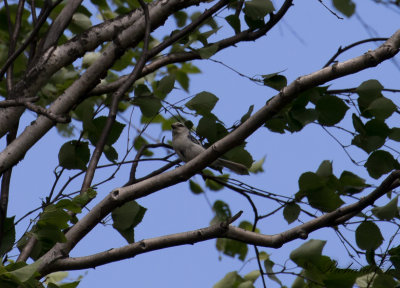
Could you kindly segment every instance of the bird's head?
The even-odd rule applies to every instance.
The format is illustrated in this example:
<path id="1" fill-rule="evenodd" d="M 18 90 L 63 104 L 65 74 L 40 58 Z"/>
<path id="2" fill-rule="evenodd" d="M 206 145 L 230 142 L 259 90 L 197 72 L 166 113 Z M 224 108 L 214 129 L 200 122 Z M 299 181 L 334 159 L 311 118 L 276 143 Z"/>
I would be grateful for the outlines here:
<path id="1" fill-rule="evenodd" d="M 182 123 L 178 122 L 174 122 L 176 123 L 171 124 L 172 130 L 173 135 L 179 135 L 177 134 L 187 133 L 189 131 L 187 127 Z"/>

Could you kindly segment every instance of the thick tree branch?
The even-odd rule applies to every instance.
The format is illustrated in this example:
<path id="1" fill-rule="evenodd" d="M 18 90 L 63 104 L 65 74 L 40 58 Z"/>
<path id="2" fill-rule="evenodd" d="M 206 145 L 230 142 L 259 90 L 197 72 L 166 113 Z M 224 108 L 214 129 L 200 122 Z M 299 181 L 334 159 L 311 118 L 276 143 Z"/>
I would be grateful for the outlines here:
<path id="1" fill-rule="evenodd" d="M 334 225 L 344 224 L 347 215 L 356 215 L 365 208 L 371 205 L 380 197 L 384 195 L 393 188 L 393 182 L 399 185 L 398 181 L 400 177 L 400 169 L 391 173 L 381 184 L 381 185 L 368 195 L 357 202 L 311 220 L 303 224 L 278 234 L 272 235 L 265 235 L 249 231 L 232 226 L 226 226 L 219 224 L 196 230 L 153 238 L 140 241 L 129 245 L 88 256 L 62 259 L 57 260 L 52 264 L 50 268 L 46 269 L 46 273 L 64 270 L 74 270 L 91 268 L 124 259 L 131 258 L 137 255 L 164 248 L 196 243 L 215 238 L 227 238 L 240 241 L 249 244 L 266 247 L 279 248 L 295 239 L 306 239 L 311 232 Z"/>
<path id="2" fill-rule="evenodd" d="M 113 42 L 109 44 L 100 57 L 87 69 L 83 75 L 64 91 L 50 107 L 48 110 L 55 115 L 62 115 L 68 112 L 80 99 L 84 95 L 96 85 L 109 69 L 128 47 L 138 44 L 143 38 L 145 27 L 144 15 L 135 22 L 135 24 L 120 32 L 119 36 L 115 38 Z M 17 138 L 13 143 L 0 153 L 0 162 L 0 173 L 10 165 L 17 163 L 25 154 L 49 129 L 53 127 L 54 122 L 45 117 L 38 117 L 36 121 L 26 128 Z M 192 1 L 171 0 L 166 2 L 159 1 L 159 5 L 154 4 L 150 10 L 150 18 L 151 28 L 159 27 L 174 11 L 184 5 L 189 5 Z M 2 125 L 5 125 L 3 132 L 7 131 L 8 127 L 15 117 L 20 115 L 17 111 L 8 109 L 16 109 L 19 107 L 11 107 L 4 110 L 0 109 L 0 136 L 2 132 Z M 32 83 L 32 85 L 25 83 L 30 87 L 37 85 Z M 48 50 L 50 56 L 55 54 Z M 4 117 L 4 122 L 1 121 Z"/>
<path id="3" fill-rule="evenodd" d="M 132 185 L 114 190 L 95 206 L 68 231 L 65 243 L 58 243 L 41 258 L 41 264 L 39 271 L 44 274 L 50 263 L 67 255 L 76 244 L 107 215 L 115 208 L 128 201 L 140 198 L 188 179 L 211 163 L 217 158 L 235 146 L 241 143 L 256 130 L 298 96 L 300 92 L 338 78 L 358 72 L 367 68 L 376 66 L 383 61 L 389 59 L 398 53 L 400 45 L 400 30 L 398 30 L 385 43 L 375 50 L 369 51 L 363 55 L 323 69 L 299 78 L 283 89 L 279 94 L 268 101 L 266 105 L 259 110 L 234 131 L 215 143 L 205 151 L 183 166 Z M 261 246 L 279 247 L 283 244 L 285 239 L 304 238 L 312 231 L 325 225 L 331 225 L 335 219 L 352 212 L 363 205 L 368 205 L 383 192 L 379 190 L 366 199 L 361 200 L 359 206 L 339 209 L 331 213 L 326 214 L 320 217 L 318 222 L 312 221 L 300 226 L 301 229 L 295 229 L 266 239 L 265 236 L 249 232 L 233 227 L 228 230 L 226 237 Z M 394 182 L 398 183 L 399 170 L 389 176 L 380 187 L 388 184 L 392 188 Z"/>
<path id="4" fill-rule="evenodd" d="M 121 17 L 104 22 L 75 37 L 66 43 L 58 47 L 52 46 L 37 55 L 38 58 L 20 81 L 16 83 L 9 96 L 10 99 L 19 98 L 34 97 L 39 90 L 55 72 L 71 63 L 84 55 L 87 51 L 92 51 L 105 42 L 118 40 L 124 43 L 129 42 L 124 48 L 117 53 L 118 57 L 128 48 L 137 44 L 135 36 L 144 34 L 144 25 L 140 19 L 143 15 L 140 9 L 136 9 L 130 13 Z M 166 19 L 172 14 L 177 11 L 207 1 L 205 0 L 194 0 L 190 1 L 172 0 L 168 1 L 160 0 L 149 4 L 150 15 L 153 15 L 151 21 L 153 29 L 163 25 Z M 25 109 L 19 107 L 12 107 L 5 109 L 0 109 L 0 137 L 4 136 L 7 132 L 19 118 Z M 107 67 L 100 69 L 101 72 L 105 71 Z M 96 84 L 100 81 L 96 78 Z M 111 51 L 105 51 L 104 54 Z M 113 54 L 107 56 L 110 58 Z"/>

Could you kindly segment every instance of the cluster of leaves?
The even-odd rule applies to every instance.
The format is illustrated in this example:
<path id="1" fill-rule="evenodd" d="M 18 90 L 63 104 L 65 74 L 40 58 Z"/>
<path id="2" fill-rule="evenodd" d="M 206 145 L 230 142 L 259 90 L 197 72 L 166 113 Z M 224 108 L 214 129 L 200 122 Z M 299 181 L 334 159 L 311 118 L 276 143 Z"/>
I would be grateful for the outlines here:
<path id="1" fill-rule="evenodd" d="M 29 241 L 30 236 L 34 236 L 37 240 L 30 256 L 35 262 L 29 265 L 23 262 L 12 262 L 5 266 L 0 266 L 0 281 L 3 287 L 35 287 L 44 287 L 42 283 L 35 278 L 40 261 L 36 261 L 57 243 L 61 243 L 66 241 L 64 233 L 66 228 L 78 221 L 76 214 L 82 213 L 82 207 L 96 196 L 96 192 L 90 189 L 86 192 L 71 199 L 63 199 L 54 204 L 46 205 L 30 232 L 25 233 L 17 243 L 17 249 L 22 250 Z M 0 250 L 2 257 L 13 248 L 15 241 L 15 233 L 14 218 L 8 218 L 6 222 L 5 233 Z M 80 283 L 78 281 L 62 284 L 55 284 L 59 281 L 51 282 L 50 280 L 46 282 L 47 287 L 74 288 Z"/>
<path id="2" fill-rule="evenodd" d="M 351 144 L 360 148 L 370 155 L 364 165 L 367 169 L 370 176 L 376 179 L 389 172 L 400 167 L 399 163 L 391 153 L 379 149 L 389 140 L 400 141 L 400 128 L 396 127 L 390 128 L 385 121 L 397 110 L 397 106 L 388 98 L 382 95 L 383 86 L 376 80 L 368 80 L 359 85 L 354 91 L 359 96 L 355 102 L 352 98 L 344 100 L 330 93 L 327 87 L 318 87 L 310 89 L 300 94 L 299 97 L 279 113 L 265 123 L 265 126 L 271 131 L 284 134 L 287 131 L 292 132 L 297 132 L 304 128 L 308 123 L 317 123 L 323 126 L 332 127 L 338 124 L 343 120 L 350 108 L 349 105 L 353 105 L 357 112 L 352 114 L 354 130 Z M 278 90 L 282 89 L 286 84 L 286 79 L 283 75 L 274 74 L 264 75 L 264 84 Z M 368 120 L 364 123 L 362 119 Z"/>

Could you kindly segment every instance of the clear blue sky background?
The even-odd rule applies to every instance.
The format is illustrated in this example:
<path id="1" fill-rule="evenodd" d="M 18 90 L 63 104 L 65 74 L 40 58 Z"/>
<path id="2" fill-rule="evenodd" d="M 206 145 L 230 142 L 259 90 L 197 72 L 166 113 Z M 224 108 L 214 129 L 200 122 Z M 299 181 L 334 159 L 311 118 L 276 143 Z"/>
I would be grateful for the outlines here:
<path id="1" fill-rule="evenodd" d="M 267 36 L 254 42 L 242 43 L 212 57 L 249 76 L 272 73 L 282 71 L 290 83 L 298 77 L 320 69 L 339 47 L 373 36 L 388 37 L 398 29 L 396 25 L 399 14 L 381 5 L 374 4 L 372 0 L 357 0 L 357 14 L 349 19 L 340 20 L 335 17 L 316 0 L 296 1 L 283 20 Z M 244 265 L 241 261 L 219 254 L 215 248 L 215 239 L 207 242 L 161 250 L 82 272 L 70 274 L 71 279 L 84 274 L 80 287 L 211 287 L 228 272 L 239 269 Z M 248 149 L 256 160 L 266 156 L 265 173 L 239 178 L 256 187 L 283 195 L 291 196 L 298 191 L 297 179 L 303 172 L 316 170 L 323 159 L 333 161 L 335 175 L 339 175 L 345 169 L 367 178 L 365 168 L 355 167 L 338 144 L 316 125 L 310 125 L 299 133 L 282 135 L 272 133 L 266 129 L 261 129 L 249 138 Z M 191 194 L 186 182 L 139 200 L 140 204 L 148 209 L 143 221 L 135 230 L 137 240 L 190 230 L 208 226 L 213 214 L 204 196 Z M 277 92 L 267 87 L 259 86 L 219 64 L 209 61 L 194 62 L 204 73 L 191 77 L 190 96 L 202 91 L 212 92 L 220 98 L 214 111 L 228 127 L 242 116 L 252 104 L 258 109 Z M 31 150 L 15 169 L 12 180 L 12 192 L 9 205 L 9 215 L 16 215 L 39 206 L 43 195 L 47 195 L 54 181 L 52 171 L 58 164 L 57 156 L 60 146 L 68 140 L 60 137 L 53 129 Z M 110 225 L 99 225 L 72 251 L 71 256 L 82 256 L 125 245 L 125 241 Z M 356 87 L 364 80 L 377 79 L 387 88 L 398 88 L 398 70 L 390 60 L 379 66 L 335 82 L 334 88 Z M 350 265 L 346 252 L 333 232 L 328 228 L 310 235 L 309 239 L 329 240 L 324 250 L 325 254 L 339 261 L 342 266 Z M 206 191 L 207 196 L 213 203 L 217 198 L 229 203 L 233 213 L 244 210 L 241 220 L 253 220 L 252 210 L 244 198 L 227 189 L 217 193 Z M 260 222 L 258 227 L 264 234 L 274 234 L 295 226 L 298 222 L 288 226 L 279 211 L 275 216 Z M 283 264 L 288 258 L 290 251 L 302 244 L 299 239 L 278 249 L 260 249 L 270 254 L 274 262 Z M 114 188 L 124 184 L 128 178 L 129 166 L 119 173 L 115 179 L 98 190 L 99 200 Z M 345 60 L 377 47 L 375 43 L 368 43 L 341 55 L 339 61 Z M 254 197 L 262 215 L 269 212 L 276 206 L 269 201 Z M 189 95 L 177 89 L 169 96 L 170 102 L 175 102 Z M 257 262 L 253 260 L 244 267 L 241 274 L 257 269 Z M 358 160 L 366 159 L 367 155 L 358 149 L 352 149 L 352 155 Z M 119 151 L 125 151 L 127 135 L 118 142 Z M 103 179 L 113 170 L 104 170 L 96 176 L 97 181 Z M 370 35 L 359 19 L 365 21 L 377 34 Z M 231 33 L 231 28 L 227 27 L 217 33 L 218 38 Z M 22 123 L 28 123 L 33 120 L 33 115 L 26 113 Z M 79 188 L 81 183 L 79 179 L 70 187 L 70 192 Z M 154 164 L 145 164 L 144 173 L 154 168 Z M 283 277 L 284 283 L 289 286 L 294 278 Z M 248 259 L 254 256 L 253 249 L 249 247 Z M 274 1 L 276 9 L 284 1 Z M 267 279 L 269 288 L 277 285 Z M 18 232 L 22 233 L 26 226 L 20 225 Z M 167 21 L 164 31 L 171 27 Z M 262 287 L 259 279 L 255 287 Z M 158 131 L 154 131 L 154 137 L 159 137 Z M 134 113 L 134 120 L 138 115 L 138 109 Z M 165 132 L 166 140 L 172 136 Z M 331 7 L 330 0 L 324 3 Z"/>

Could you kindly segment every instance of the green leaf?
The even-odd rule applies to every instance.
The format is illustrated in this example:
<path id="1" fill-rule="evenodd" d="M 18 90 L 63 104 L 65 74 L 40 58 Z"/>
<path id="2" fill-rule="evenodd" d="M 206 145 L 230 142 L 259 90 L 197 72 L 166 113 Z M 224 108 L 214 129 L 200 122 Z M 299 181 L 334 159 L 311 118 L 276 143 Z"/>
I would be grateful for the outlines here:
<path id="1" fill-rule="evenodd" d="M 102 10 L 104 11 L 105 10 L 109 10 L 109 7 L 106 1 L 107 0 L 91 0 L 90 2 L 97 6 Z"/>
<path id="2" fill-rule="evenodd" d="M 246 257 L 248 250 L 247 244 L 242 242 L 230 239 L 223 238 L 219 238 L 218 240 L 217 238 L 216 246 L 217 250 L 222 252 L 222 253 L 226 255 L 234 258 L 237 254 L 239 260 L 244 261 Z"/>
<path id="3" fill-rule="evenodd" d="M 266 259 L 264 262 L 264 266 L 266 270 L 267 277 L 274 281 L 278 283 L 278 284 L 282 286 L 282 284 L 280 280 L 277 277 L 273 270 L 273 267 L 275 263 L 269 259 Z"/>
<path id="4" fill-rule="evenodd" d="M 209 140 L 210 143 L 212 143 L 218 140 L 219 140 L 218 135 L 217 127 L 216 118 L 212 113 L 208 115 L 201 118 L 196 129 L 196 133 L 201 137 L 204 137 Z"/>
<path id="5" fill-rule="evenodd" d="M 396 269 L 399 270 L 400 268 L 400 245 L 397 245 L 399 246 L 393 248 L 389 250 L 390 260 Z"/>
<path id="6" fill-rule="evenodd" d="M 174 87 L 175 81 L 175 75 L 173 74 L 169 74 L 161 79 L 158 83 L 157 88 L 155 92 L 159 92 L 163 95 L 166 95 L 172 91 Z"/>
<path id="7" fill-rule="evenodd" d="M 200 194 L 204 192 L 204 191 L 201 186 L 197 183 L 191 180 L 189 180 L 189 186 L 191 191 L 195 194 Z"/>
<path id="8" fill-rule="evenodd" d="M 90 18 L 86 15 L 81 13 L 75 13 L 73 16 L 71 21 L 69 27 L 68 27 L 71 32 L 75 34 L 78 34 L 90 28 L 92 25 Z"/>
<path id="9" fill-rule="evenodd" d="M 206 179 L 205 183 L 207 188 L 208 188 L 213 191 L 218 191 L 223 189 L 224 187 L 223 185 L 216 182 L 210 179 Z M 225 180 L 227 180 L 223 178 L 224 176 L 223 174 L 220 178 L 219 176 L 220 179 Z M 204 171 L 208 171 L 210 170 L 206 170 Z"/>
<path id="10" fill-rule="evenodd" d="M 387 125 L 384 121 L 377 119 L 370 119 L 365 125 L 365 131 L 368 135 L 372 135 L 379 136 L 385 139 L 389 135 L 390 131 L 389 127 Z"/>
<path id="11" fill-rule="evenodd" d="M 342 120 L 346 113 L 349 108 L 341 99 L 335 96 L 323 96 L 317 101 L 316 106 L 316 111 L 319 113 L 318 118 L 319 123 L 323 125 L 332 126 L 338 123 Z"/>
<path id="12" fill-rule="evenodd" d="M 333 0 L 333 4 L 337 10 L 344 14 L 345 16 L 349 17 L 353 15 L 355 11 L 355 6 L 356 6 L 352 0 Z"/>
<path id="13" fill-rule="evenodd" d="M 53 283 L 57 283 L 61 281 L 67 277 L 68 276 L 68 272 L 64 271 L 59 271 L 61 272 L 57 272 L 51 273 L 47 275 L 44 283 L 46 284 Z"/>
<path id="14" fill-rule="evenodd" d="M 316 110 L 314 109 L 307 109 L 300 107 L 296 107 L 294 106 L 289 112 L 290 117 L 296 120 L 301 123 L 302 126 L 304 126 L 317 120 L 318 116 L 318 114 Z"/>
<path id="15" fill-rule="evenodd" d="M 251 105 L 246 113 L 247 114 L 245 114 L 242 116 L 240 121 L 242 122 L 240 123 L 244 123 L 251 115 L 254 109 L 254 105 Z"/>
<path id="16" fill-rule="evenodd" d="M 332 161 L 324 160 L 320 165 L 317 171 L 316 172 L 317 175 L 321 177 L 327 177 L 333 175 Z"/>
<path id="17" fill-rule="evenodd" d="M 101 116 L 99 117 L 94 119 L 89 123 L 85 123 L 87 124 L 83 126 L 88 132 L 88 137 L 93 146 L 96 146 L 105 127 L 107 121 L 107 117 L 105 116 Z M 105 144 L 110 146 L 113 144 L 117 141 L 125 126 L 125 124 L 123 124 L 117 121 L 114 121 L 110 132 L 108 136 Z"/>
<path id="18" fill-rule="evenodd" d="M 322 252 L 324 245 L 325 247 L 326 241 L 318 240 L 311 239 L 294 250 L 290 253 L 290 259 L 294 262 L 299 266 L 305 268 L 307 268 L 307 263 L 315 263 L 320 259 Z"/>
<path id="19" fill-rule="evenodd" d="M 373 283 L 373 288 L 394 288 L 398 287 L 398 282 L 393 279 L 393 276 L 385 274 L 377 274 L 377 275 Z"/>
<path id="20" fill-rule="evenodd" d="M 196 66 L 189 62 L 185 62 L 181 64 L 181 68 L 180 71 L 185 73 L 196 74 L 201 73 L 201 70 Z"/>
<path id="21" fill-rule="evenodd" d="M 95 62 L 101 55 L 101 53 L 99 52 L 86 52 L 82 59 L 82 68 L 87 68 Z"/>
<path id="22" fill-rule="evenodd" d="M 289 224 L 293 223 L 296 219 L 297 220 L 300 213 L 300 207 L 298 204 L 294 203 L 290 203 L 286 205 L 283 211 L 283 215 L 285 219 L 288 223 Z"/>
<path id="23" fill-rule="evenodd" d="M 226 274 L 224 278 L 217 282 L 213 287 L 214 288 L 227 288 L 236 287 L 241 283 L 244 281 L 236 271 L 234 271 Z"/>
<path id="24" fill-rule="evenodd" d="M 145 117 L 153 117 L 157 115 L 162 106 L 161 102 L 159 98 L 154 96 L 135 96 L 133 100 L 133 104 L 139 107 L 142 113 Z"/>
<path id="25" fill-rule="evenodd" d="M 228 23 L 233 29 L 236 35 L 237 34 L 241 31 L 241 25 L 240 20 L 238 16 L 234 14 L 233 14 L 226 17 L 225 18 L 225 19 Z"/>
<path id="26" fill-rule="evenodd" d="M 357 244 L 360 249 L 365 250 L 375 250 L 382 244 L 383 240 L 379 227 L 374 223 L 369 221 L 365 221 L 360 224 L 357 228 L 355 233 L 356 241 Z"/>
<path id="27" fill-rule="evenodd" d="M 245 2 L 245 6 L 243 10 L 246 16 L 247 16 L 254 20 L 259 20 L 264 18 L 267 14 L 272 12 L 275 10 L 271 1 L 269 0 L 250 0 L 252 1 L 247 1 Z"/>
<path id="28" fill-rule="evenodd" d="M 111 69 L 116 71 L 120 72 L 128 67 L 128 66 L 133 65 L 133 61 L 132 61 L 134 58 L 136 53 L 132 50 L 129 49 L 124 52 L 120 58 L 116 60 Z"/>
<path id="29" fill-rule="evenodd" d="M 292 288 L 304 288 L 308 287 L 305 282 L 304 277 L 297 276 L 291 287 Z"/>
<path id="30" fill-rule="evenodd" d="M 255 174 L 259 173 L 264 172 L 264 171 L 263 167 L 262 167 L 265 161 L 266 157 L 265 155 L 264 157 L 257 161 L 253 163 L 249 169 L 250 172 Z"/>
<path id="31" fill-rule="evenodd" d="M 324 185 L 323 181 L 320 176 L 312 172 L 304 172 L 300 177 L 298 183 L 299 183 L 299 187 L 301 191 L 305 191 L 318 189 L 323 187 Z"/>
<path id="32" fill-rule="evenodd" d="M 63 283 L 58 285 L 59 288 L 76 288 L 80 283 L 80 281 L 76 281 L 68 283 Z M 49 288 L 48 286 L 47 288 Z"/>
<path id="33" fill-rule="evenodd" d="M 51 247 L 47 247 L 49 250 L 55 243 L 59 242 L 62 243 L 66 242 L 65 234 L 61 231 L 60 227 L 44 222 L 38 222 L 36 226 L 36 231 L 33 232 L 41 243 L 42 241 L 42 245 L 46 246 L 50 246 Z M 47 249 L 43 251 L 41 252 L 43 253 L 47 251 Z M 49 245 L 49 243 L 53 244 Z"/>
<path id="34" fill-rule="evenodd" d="M 187 21 L 188 17 L 187 13 L 182 11 L 178 11 L 173 14 L 178 27 L 182 27 L 185 26 Z"/>
<path id="35" fill-rule="evenodd" d="M 246 15 L 244 17 L 245 21 L 249 28 L 253 30 L 263 27 L 265 24 L 264 19 L 259 19 L 255 20 L 252 18 Z"/>
<path id="36" fill-rule="evenodd" d="M 384 97 L 380 97 L 371 102 L 366 111 L 370 112 L 370 113 L 378 119 L 384 120 L 385 119 L 391 116 L 396 110 L 396 105 L 389 99 Z"/>
<path id="37" fill-rule="evenodd" d="M 399 164 L 388 151 L 379 150 L 374 152 L 369 156 L 369 157 L 364 166 L 366 167 L 368 172 L 370 176 L 376 179 L 387 173 L 388 173 L 394 169 L 399 167 Z"/>
<path id="38" fill-rule="evenodd" d="M 393 127 L 395 128 L 391 128 L 388 136 L 389 138 L 395 141 L 400 142 L 400 128 L 399 128 Z"/>
<path id="39" fill-rule="evenodd" d="M 265 127 L 269 129 L 270 131 L 278 133 L 283 134 L 285 133 L 285 129 L 287 129 L 286 123 L 287 122 L 282 119 L 278 118 L 273 118 L 265 122 Z"/>
<path id="40" fill-rule="evenodd" d="M 219 48 L 218 44 L 214 44 L 198 49 L 199 54 L 202 59 L 208 59 L 212 56 L 217 52 Z"/>
<path id="41" fill-rule="evenodd" d="M 353 125 L 356 131 L 360 133 L 361 134 L 365 134 L 366 132 L 365 127 L 362 121 L 361 120 L 357 115 L 353 113 L 352 115 Z"/>
<path id="42" fill-rule="evenodd" d="M 0 258 L 12 249 L 15 242 L 15 229 L 14 220 L 15 216 L 12 217 L 4 219 L 3 228 L 3 235 L 0 247 Z"/>
<path id="43" fill-rule="evenodd" d="M 399 213 L 397 205 L 398 201 L 398 196 L 394 197 L 389 203 L 384 206 L 380 207 L 376 207 L 372 209 L 372 213 L 381 220 L 390 220 L 394 218 L 395 217 L 399 216 Z"/>
<path id="44" fill-rule="evenodd" d="M 197 94 L 189 101 L 184 105 L 191 110 L 197 111 L 196 112 L 196 113 L 202 115 L 206 115 L 211 112 L 215 105 L 219 99 L 214 94 L 207 92 L 204 91 Z"/>
<path id="45" fill-rule="evenodd" d="M 277 73 L 274 73 L 270 74 L 262 75 L 264 85 L 272 88 L 278 91 L 279 91 L 286 86 L 287 86 L 287 81 L 286 77 Z"/>
<path id="46" fill-rule="evenodd" d="M 252 271 L 247 274 L 243 276 L 244 279 L 252 282 L 253 283 L 257 280 L 260 275 L 260 271 L 258 270 L 254 270 Z"/>
<path id="47" fill-rule="evenodd" d="M 244 221 L 240 222 L 240 223 L 238 227 L 248 231 L 253 231 L 253 224 L 248 221 Z M 260 232 L 258 228 L 256 228 L 255 227 L 254 232 L 258 233 Z"/>
<path id="48" fill-rule="evenodd" d="M 116 163 L 116 162 L 118 159 L 118 154 L 116 150 L 111 146 L 105 144 L 103 152 L 107 159 L 111 162 Z"/>
<path id="49" fill-rule="evenodd" d="M 71 218 L 71 216 L 61 208 L 59 208 L 55 205 L 51 205 L 46 207 L 44 211 L 40 214 L 40 217 L 38 223 L 43 224 L 43 225 L 48 224 L 53 225 L 61 229 L 64 229 L 68 227 L 67 221 L 68 222 Z"/>
<path id="50" fill-rule="evenodd" d="M 336 191 L 326 186 L 321 189 L 314 190 L 310 190 L 306 191 L 306 195 L 311 206 L 320 210 L 324 212 L 330 212 L 338 208 L 345 203 L 343 201 L 339 196 L 339 195 L 334 192 Z"/>
<path id="51" fill-rule="evenodd" d="M 368 187 L 370 186 L 365 183 L 365 179 L 362 178 L 348 171 L 343 171 L 339 179 L 340 186 L 339 191 L 343 194 L 353 194 L 358 193 L 364 190 L 364 188 Z"/>
<path id="52" fill-rule="evenodd" d="M 235 147 L 224 154 L 224 157 L 231 161 L 245 165 L 245 166 L 250 168 L 254 161 L 251 155 L 248 151 L 244 149 L 244 145 L 243 144 Z"/>
<path id="53" fill-rule="evenodd" d="M 88 146 L 88 142 L 85 142 L 74 140 L 64 143 L 59 152 L 58 157 L 59 161 L 59 165 L 67 169 L 75 169 L 86 170 L 86 164 L 88 163 L 90 156 L 90 151 Z"/>
<path id="54" fill-rule="evenodd" d="M 23 267 L 9 272 L 12 276 L 16 277 L 18 280 L 22 282 L 22 283 L 27 281 L 36 274 L 35 272 L 37 271 L 40 265 L 40 261 L 37 261 L 29 265 L 27 265 Z"/>
<path id="55" fill-rule="evenodd" d="M 183 89 L 187 92 L 188 92 L 190 80 L 187 74 L 188 73 L 186 73 L 182 71 L 176 71 L 175 73 L 176 79 Z"/>
<path id="56" fill-rule="evenodd" d="M 212 219 L 211 224 L 212 225 L 222 222 L 226 220 L 232 216 L 229 206 L 229 205 L 224 202 L 220 200 L 216 200 L 213 206 L 213 210 L 215 213 L 215 217 Z"/>
<path id="57" fill-rule="evenodd" d="M 358 87 L 357 87 L 356 91 L 359 96 L 358 100 L 358 104 L 363 115 L 363 116 L 370 117 L 372 116 L 367 113 L 365 113 L 365 111 L 373 101 L 381 97 L 382 97 L 381 90 L 382 92 L 383 86 L 376 80 L 369 80 L 364 82 Z"/>
<path id="58" fill-rule="evenodd" d="M 117 208 L 112 211 L 113 227 L 126 239 L 128 243 L 134 243 L 134 229 L 142 220 L 147 209 L 138 204 L 134 201 L 130 201 Z"/>
<path id="59" fill-rule="evenodd" d="M 365 152 L 370 153 L 378 149 L 384 145 L 385 143 L 385 138 L 384 138 L 380 136 L 373 136 L 363 135 L 359 134 L 361 135 L 356 135 L 352 140 L 352 145 L 359 147 L 365 151 Z"/>
<path id="60" fill-rule="evenodd" d="M 81 211 L 81 206 L 77 204 L 77 203 L 72 200 L 68 199 L 62 199 L 56 203 L 55 206 L 57 208 L 64 209 L 74 213 L 80 213 Z"/>

